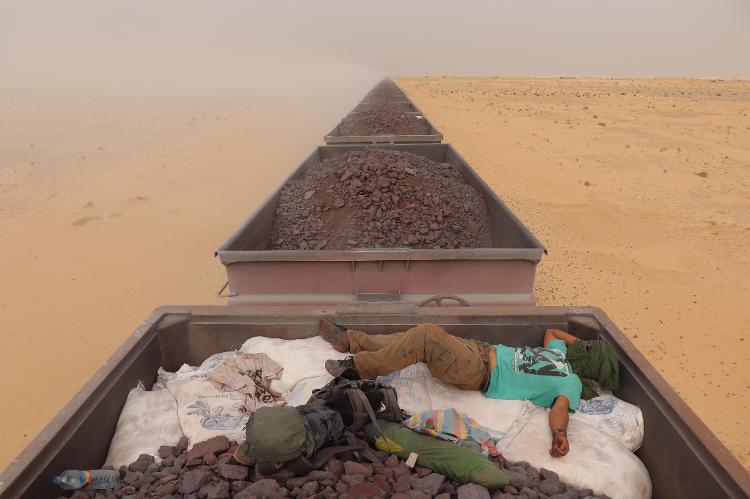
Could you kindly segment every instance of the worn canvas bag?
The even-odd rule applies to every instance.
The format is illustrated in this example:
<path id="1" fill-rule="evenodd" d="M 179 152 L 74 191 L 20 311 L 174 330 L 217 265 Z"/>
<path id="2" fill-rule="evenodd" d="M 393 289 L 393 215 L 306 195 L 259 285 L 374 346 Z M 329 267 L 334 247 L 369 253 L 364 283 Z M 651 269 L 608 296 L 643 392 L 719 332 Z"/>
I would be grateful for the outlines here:
<path id="1" fill-rule="evenodd" d="M 298 474 L 304 474 L 323 465 L 333 454 L 360 449 L 357 445 L 339 445 L 346 441 L 344 425 L 341 415 L 336 411 L 325 406 L 321 400 L 296 407 L 262 407 L 255 411 L 248 421 L 246 435 L 246 443 L 242 446 L 240 460 L 246 464 L 256 464 L 260 473 L 269 474 L 285 467 Z"/>
<path id="2" fill-rule="evenodd" d="M 260 407 L 250 418 L 247 425 L 247 441 L 249 453 L 256 462 L 286 462 L 303 455 L 309 457 L 314 453 L 316 446 L 312 433 L 298 410 L 291 407 Z"/>
<path id="3" fill-rule="evenodd" d="M 309 402 L 322 401 L 326 406 L 339 412 L 348 431 L 360 431 L 369 421 L 377 424 L 375 420 L 380 419 L 399 423 L 405 419 L 406 415 L 401 409 L 398 402 L 397 394 L 395 389 L 372 380 L 337 378 L 324 387 L 318 390 L 314 390 Z"/>

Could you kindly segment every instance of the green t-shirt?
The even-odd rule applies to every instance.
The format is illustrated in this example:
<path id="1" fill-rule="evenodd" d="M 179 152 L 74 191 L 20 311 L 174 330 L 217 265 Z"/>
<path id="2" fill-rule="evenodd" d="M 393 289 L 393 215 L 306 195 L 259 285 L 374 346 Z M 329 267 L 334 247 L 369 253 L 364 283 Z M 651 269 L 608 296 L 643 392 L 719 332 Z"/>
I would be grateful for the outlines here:
<path id="1" fill-rule="evenodd" d="M 494 399 L 517 400 L 529 400 L 540 407 L 550 407 L 558 396 L 563 395 L 568 399 L 571 413 L 578 408 L 582 387 L 581 380 L 573 371 L 566 359 L 567 347 L 562 340 L 555 339 L 545 347 L 526 347 L 516 348 L 499 345 L 495 346 L 497 358 L 496 366 L 492 374 L 486 396 Z"/>

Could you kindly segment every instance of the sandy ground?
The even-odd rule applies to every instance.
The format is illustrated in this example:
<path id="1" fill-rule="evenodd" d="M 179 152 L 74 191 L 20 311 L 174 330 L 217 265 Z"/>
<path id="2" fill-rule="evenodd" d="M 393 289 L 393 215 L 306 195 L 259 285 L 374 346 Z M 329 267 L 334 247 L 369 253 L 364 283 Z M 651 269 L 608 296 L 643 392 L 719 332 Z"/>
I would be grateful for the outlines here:
<path id="1" fill-rule="evenodd" d="M 537 292 L 539 304 L 590 305 L 602 307 L 746 467 L 750 469 L 750 400 L 750 339 L 746 331 L 750 313 L 750 81 L 550 79 L 456 78 L 402 78 L 398 83 L 472 165 L 550 250 L 539 269 Z"/>
<path id="2" fill-rule="evenodd" d="M 63 92 L 0 92 L 0 276 L 0 353 L 3 374 L 0 378 L 0 390 L 7 409 L 0 411 L 0 470 L 18 453 L 154 308 L 163 304 L 226 303 L 214 296 L 225 280 L 224 269 L 212 253 L 241 222 L 321 140 L 322 135 L 359 101 L 366 88 L 322 93 L 320 102 L 306 106 L 286 99 L 136 99 L 106 96 L 73 97 Z"/>
<path id="3" fill-rule="evenodd" d="M 603 307 L 748 467 L 750 432 L 746 424 L 750 383 L 748 343 L 740 326 L 749 321 L 750 258 L 744 249 L 750 240 L 750 83 L 677 80 L 537 80 L 436 78 L 400 80 L 404 87 L 446 136 L 548 246 L 549 254 L 541 265 L 538 293 L 541 304 L 589 304 Z M 211 253 L 356 102 L 356 97 L 331 88 L 325 102 L 307 106 L 281 99 L 132 99 L 101 96 L 74 97 L 64 92 L 0 92 L 0 234 L 0 352 L 4 368 L 0 383 L 7 410 L 0 411 L 0 469 L 17 454 L 151 310 L 164 303 L 224 303 L 213 296 L 224 280 L 223 268 Z"/>

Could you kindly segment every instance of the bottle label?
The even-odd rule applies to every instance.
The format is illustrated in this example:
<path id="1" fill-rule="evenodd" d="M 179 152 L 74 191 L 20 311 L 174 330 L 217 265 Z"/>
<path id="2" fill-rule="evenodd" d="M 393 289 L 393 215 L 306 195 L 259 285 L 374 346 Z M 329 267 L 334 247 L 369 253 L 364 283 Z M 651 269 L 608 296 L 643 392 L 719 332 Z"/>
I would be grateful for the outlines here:
<path id="1" fill-rule="evenodd" d="M 89 471 L 85 470 L 87 471 L 82 471 L 82 475 L 83 481 L 84 486 L 90 484 L 92 480 L 92 477 Z"/>

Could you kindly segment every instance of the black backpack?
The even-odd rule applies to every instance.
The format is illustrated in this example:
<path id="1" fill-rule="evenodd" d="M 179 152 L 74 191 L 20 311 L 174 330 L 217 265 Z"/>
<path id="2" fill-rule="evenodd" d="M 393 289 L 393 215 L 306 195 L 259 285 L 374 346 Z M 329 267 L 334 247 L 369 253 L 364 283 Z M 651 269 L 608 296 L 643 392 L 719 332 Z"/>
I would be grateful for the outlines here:
<path id="1" fill-rule="evenodd" d="M 406 418 L 406 414 L 399 406 L 396 390 L 392 387 L 384 385 L 372 380 L 350 379 L 338 377 L 322 388 L 314 390 L 308 404 L 321 400 L 325 405 L 341 414 L 346 430 L 354 432 L 361 430 L 369 421 L 375 423 L 378 418 L 389 421 L 400 423 Z"/>

